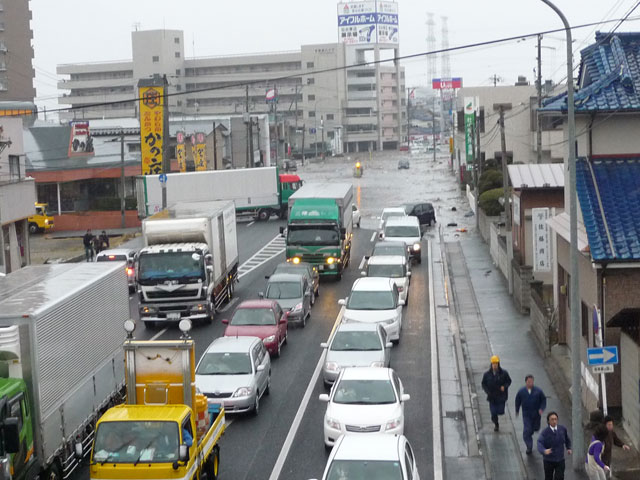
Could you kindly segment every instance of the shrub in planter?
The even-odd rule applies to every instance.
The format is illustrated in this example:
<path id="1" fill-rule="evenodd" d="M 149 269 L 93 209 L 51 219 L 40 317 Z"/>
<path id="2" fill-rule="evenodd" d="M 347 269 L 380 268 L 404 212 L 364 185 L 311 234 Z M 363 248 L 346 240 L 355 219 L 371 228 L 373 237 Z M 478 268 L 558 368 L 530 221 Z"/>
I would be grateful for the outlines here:
<path id="1" fill-rule="evenodd" d="M 503 210 L 503 206 L 499 203 L 498 199 L 503 196 L 503 188 L 493 188 L 495 189 L 488 190 L 480 195 L 479 200 L 479 205 L 487 216 L 495 216 L 499 215 Z"/>
<path id="2" fill-rule="evenodd" d="M 483 172 L 479 179 L 478 184 L 479 191 L 481 195 L 485 192 L 489 190 L 495 189 L 503 186 L 503 181 L 502 172 L 497 169 L 488 169 Z"/>

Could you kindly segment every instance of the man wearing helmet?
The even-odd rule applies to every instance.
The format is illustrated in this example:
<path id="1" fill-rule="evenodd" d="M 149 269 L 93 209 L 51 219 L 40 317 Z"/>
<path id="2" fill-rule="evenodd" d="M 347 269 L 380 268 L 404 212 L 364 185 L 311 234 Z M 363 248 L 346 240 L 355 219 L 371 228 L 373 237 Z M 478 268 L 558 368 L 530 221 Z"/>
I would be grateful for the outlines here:
<path id="1" fill-rule="evenodd" d="M 511 379 L 507 371 L 500 366 L 500 361 L 499 356 L 495 355 L 491 357 L 491 366 L 489 370 L 484 373 L 482 381 L 482 388 L 487 395 L 487 399 L 489 403 L 491 415 L 491 419 L 495 426 L 494 431 L 499 431 L 499 425 L 498 416 L 504 414 L 505 404 L 508 398 L 508 389 L 511 383 Z"/>

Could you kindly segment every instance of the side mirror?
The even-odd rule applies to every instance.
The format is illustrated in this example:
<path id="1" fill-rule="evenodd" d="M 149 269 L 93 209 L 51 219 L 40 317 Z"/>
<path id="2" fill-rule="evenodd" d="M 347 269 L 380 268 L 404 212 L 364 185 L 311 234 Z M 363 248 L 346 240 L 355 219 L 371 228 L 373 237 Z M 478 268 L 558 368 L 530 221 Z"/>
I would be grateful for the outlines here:
<path id="1" fill-rule="evenodd" d="M 259 292 L 258 295 L 260 299 L 264 299 L 264 292 Z"/>
<path id="2" fill-rule="evenodd" d="M 344 306 L 346 305 L 346 299 L 339 299 L 338 302 L 339 305 Z"/>
<path id="3" fill-rule="evenodd" d="M 392 342 L 388 342 L 385 344 L 385 348 L 391 348 L 393 347 L 393 343 Z"/>
<path id="4" fill-rule="evenodd" d="M 227 325 L 229 324 L 229 320 L 227 319 L 223 319 L 222 318 L 221 323 Z"/>
<path id="5" fill-rule="evenodd" d="M 212 264 L 213 260 L 213 256 L 210 254 L 206 254 L 205 257 L 205 263 L 208 265 Z"/>
<path id="6" fill-rule="evenodd" d="M 408 394 L 402 394 L 401 397 L 401 402 L 405 402 L 409 400 L 410 400 L 410 395 Z"/>
<path id="7" fill-rule="evenodd" d="M 371 256 L 370 255 L 366 255 L 365 254 L 364 259 L 368 261 L 369 260 Z"/>
<path id="8" fill-rule="evenodd" d="M 412 274 L 411 271 L 408 271 L 406 276 L 409 277 L 411 277 Z"/>
<path id="9" fill-rule="evenodd" d="M 378 236 L 379 240 L 384 240 L 384 233 L 382 232 L 380 232 Z"/>
<path id="10" fill-rule="evenodd" d="M 207 265 L 206 268 L 208 272 L 212 273 L 214 272 L 214 268 L 213 265 Z"/>
<path id="11" fill-rule="evenodd" d="M 283 315 L 279 322 L 280 324 L 284 324 L 288 323 L 288 315 L 284 314 L 286 315 Z"/>
<path id="12" fill-rule="evenodd" d="M 267 279 L 267 281 L 270 277 L 270 275 L 265 275 L 265 279 Z"/>
<path id="13" fill-rule="evenodd" d="M 361 274 L 361 276 L 365 277 L 367 274 L 367 272 L 363 270 L 362 270 L 360 274 Z"/>
<path id="14" fill-rule="evenodd" d="M 9 417 L 4 420 L 3 428 L 4 446 L 5 453 L 15 453 L 19 452 L 20 448 L 19 429 L 19 419 L 16 417 Z"/>
<path id="15" fill-rule="evenodd" d="M 344 227 L 340 229 L 340 233 L 343 235 L 346 235 L 346 227 L 345 229 Z"/>
<path id="16" fill-rule="evenodd" d="M 262 365 L 258 365 L 256 369 L 257 372 L 261 372 L 265 370 L 265 365 L 261 364 Z"/>
<path id="17" fill-rule="evenodd" d="M 83 445 L 81 441 L 80 437 L 77 437 L 74 446 L 74 455 L 77 460 L 82 460 L 84 452 L 83 451 Z"/>
<path id="18" fill-rule="evenodd" d="M 285 227 L 283 226 L 281 226 L 280 225 L 279 230 L 280 235 L 283 235 L 284 233 L 284 231 Z"/>
<path id="19" fill-rule="evenodd" d="M 400 299 L 398 302 L 398 305 L 403 306 L 405 305 L 405 301 Z"/>
<path id="20" fill-rule="evenodd" d="M 345 240 L 346 238 L 346 233 L 341 233 L 341 237 L 340 235 L 341 240 Z"/>
<path id="21" fill-rule="evenodd" d="M 185 444 L 183 444 L 179 446 L 179 459 L 182 463 L 183 462 L 187 461 L 188 457 L 188 446 Z"/>
<path id="22" fill-rule="evenodd" d="M 320 394 L 319 396 L 319 400 L 323 402 L 329 402 L 329 395 L 327 394 Z"/>
<path id="23" fill-rule="evenodd" d="M 322 342 L 320 345 L 321 348 L 326 349 L 328 348 L 328 343 L 326 342 Z"/>

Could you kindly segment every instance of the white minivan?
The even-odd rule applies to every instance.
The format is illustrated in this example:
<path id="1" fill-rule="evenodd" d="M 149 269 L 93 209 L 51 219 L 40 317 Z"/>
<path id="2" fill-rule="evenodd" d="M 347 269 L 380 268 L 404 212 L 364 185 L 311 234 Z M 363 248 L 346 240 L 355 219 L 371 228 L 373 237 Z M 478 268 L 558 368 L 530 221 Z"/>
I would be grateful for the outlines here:
<path id="1" fill-rule="evenodd" d="M 417 218 L 412 216 L 407 216 L 403 217 L 392 217 L 387 220 L 383 230 L 378 237 L 382 240 L 401 241 L 405 243 L 411 258 L 416 259 L 418 263 L 421 263 L 421 232 L 419 222 Z"/>

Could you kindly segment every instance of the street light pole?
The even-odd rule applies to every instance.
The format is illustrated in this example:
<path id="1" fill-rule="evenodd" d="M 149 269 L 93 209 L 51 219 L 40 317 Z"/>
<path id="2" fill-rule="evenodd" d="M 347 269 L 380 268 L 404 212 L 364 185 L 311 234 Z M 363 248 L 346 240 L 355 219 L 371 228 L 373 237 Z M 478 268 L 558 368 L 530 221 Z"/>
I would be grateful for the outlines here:
<path id="1" fill-rule="evenodd" d="M 569 204 L 570 226 L 570 298 L 571 340 L 572 392 L 572 416 L 573 456 L 572 463 L 575 471 L 584 467 L 584 437 L 582 423 L 581 377 L 580 342 L 581 337 L 579 283 L 578 279 L 579 275 L 577 237 L 577 209 L 576 186 L 576 138 L 573 73 L 572 35 L 570 26 L 564 14 L 549 0 L 541 0 L 557 13 L 564 25 L 566 34 L 567 64 L 567 99 L 568 133 Z"/>

